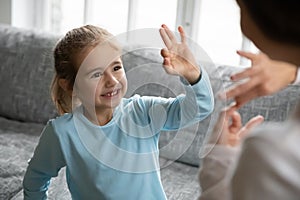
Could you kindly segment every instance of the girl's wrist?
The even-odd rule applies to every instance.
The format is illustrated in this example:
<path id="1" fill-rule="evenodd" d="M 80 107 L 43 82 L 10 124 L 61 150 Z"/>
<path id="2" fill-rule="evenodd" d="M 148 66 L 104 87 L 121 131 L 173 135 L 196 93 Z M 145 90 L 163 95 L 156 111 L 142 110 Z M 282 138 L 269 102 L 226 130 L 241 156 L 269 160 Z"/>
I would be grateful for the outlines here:
<path id="1" fill-rule="evenodd" d="M 188 72 L 188 74 L 183 76 L 191 85 L 195 84 L 199 81 L 201 77 L 201 73 L 200 69 L 196 70 L 193 70 Z"/>

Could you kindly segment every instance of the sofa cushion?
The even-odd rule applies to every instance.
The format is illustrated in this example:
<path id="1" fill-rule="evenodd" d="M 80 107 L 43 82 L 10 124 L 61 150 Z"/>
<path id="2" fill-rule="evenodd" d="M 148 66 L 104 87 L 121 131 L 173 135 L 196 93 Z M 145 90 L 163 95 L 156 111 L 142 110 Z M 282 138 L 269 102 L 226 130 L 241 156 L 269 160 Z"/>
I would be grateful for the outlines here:
<path id="1" fill-rule="evenodd" d="M 30 31 L 2 25 L 0 27 L 0 74 L 1 72 L 0 87 L 1 94 L 0 103 L 0 115 L 5 117 L 27 122 L 40 122 L 45 123 L 49 118 L 54 117 L 56 113 L 49 94 L 49 86 L 52 79 L 54 66 L 53 68 L 52 50 L 59 37 L 35 31 Z"/>
<path id="2" fill-rule="evenodd" d="M 0 161 L 0 199 L 9 199 L 22 189 L 22 181 L 25 171 L 27 167 L 27 163 L 28 159 L 32 156 L 33 152 L 38 140 L 38 136 L 43 128 L 43 124 L 29 123 L 24 123 L 10 120 L 0 117 L 0 150 L 1 154 Z"/>

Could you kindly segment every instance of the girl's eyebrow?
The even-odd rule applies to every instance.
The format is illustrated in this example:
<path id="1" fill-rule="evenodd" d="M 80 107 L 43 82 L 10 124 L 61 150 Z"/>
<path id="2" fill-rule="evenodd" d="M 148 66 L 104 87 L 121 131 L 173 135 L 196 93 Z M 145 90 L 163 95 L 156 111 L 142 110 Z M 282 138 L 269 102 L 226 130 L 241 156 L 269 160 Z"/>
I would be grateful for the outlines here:
<path id="1" fill-rule="evenodd" d="M 103 67 L 97 67 L 90 70 L 86 73 L 86 75 L 90 74 L 96 71 L 100 71 L 102 73 L 109 67 L 116 65 L 121 65 L 123 64 L 119 61 L 115 61 L 113 62 L 107 67 L 103 70 Z"/>
<path id="2" fill-rule="evenodd" d="M 88 75 L 94 72 L 99 71 L 101 72 L 99 73 L 103 73 L 103 68 L 99 67 L 97 67 L 93 69 L 87 72 L 86 71 L 86 75 Z"/>
<path id="3" fill-rule="evenodd" d="M 123 64 L 119 61 L 115 61 L 111 63 L 110 66 L 118 65 L 122 65 Z"/>

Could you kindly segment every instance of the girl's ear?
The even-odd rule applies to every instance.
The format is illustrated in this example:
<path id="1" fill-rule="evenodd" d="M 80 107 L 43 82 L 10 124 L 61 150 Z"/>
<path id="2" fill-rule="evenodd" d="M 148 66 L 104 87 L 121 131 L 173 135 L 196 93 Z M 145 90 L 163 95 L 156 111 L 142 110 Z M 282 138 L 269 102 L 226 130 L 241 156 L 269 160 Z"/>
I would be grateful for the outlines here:
<path id="1" fill-rule="evenodd" d="M 71 88 L 70 90 L 70 84 L 68 80 L 66 79 L 61 78 L 62 79 L 59 79 L 58 83 L 59 85 L 68 95 L 72 96 L 72 92 L 73 92 Z"/>

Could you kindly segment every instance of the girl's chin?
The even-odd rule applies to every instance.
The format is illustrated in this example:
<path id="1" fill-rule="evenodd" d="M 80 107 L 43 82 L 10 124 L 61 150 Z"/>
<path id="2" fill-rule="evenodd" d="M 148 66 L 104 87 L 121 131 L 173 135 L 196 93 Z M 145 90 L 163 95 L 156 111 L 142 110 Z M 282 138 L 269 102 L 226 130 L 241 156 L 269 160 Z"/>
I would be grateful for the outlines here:
<path id="1" fill-rule="evenodd" d="M 99 104 L 95 106 L 98 107 L 114 108 L 117 107 L 120 103 L 122 98 L 115 98 L 108 100 L 106 98 L 104 102 L 102 99 L 101 103 L 97 103 Z"/>

